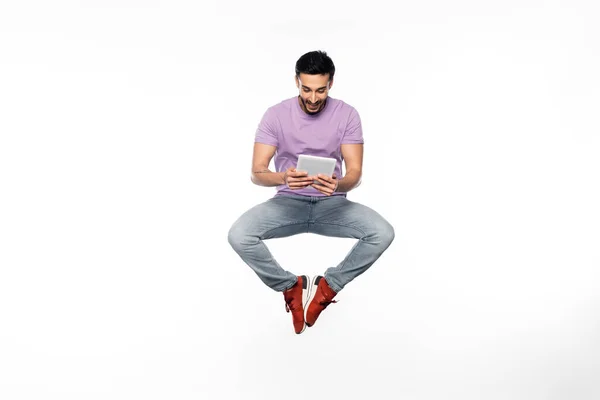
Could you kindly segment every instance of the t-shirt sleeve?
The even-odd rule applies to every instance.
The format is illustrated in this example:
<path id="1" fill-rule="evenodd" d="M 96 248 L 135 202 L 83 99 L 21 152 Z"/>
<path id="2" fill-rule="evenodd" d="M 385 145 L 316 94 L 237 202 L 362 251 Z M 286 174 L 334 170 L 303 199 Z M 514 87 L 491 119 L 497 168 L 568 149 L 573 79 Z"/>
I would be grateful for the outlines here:
<path id="1" fill-rule="evenodd" d="M 274 113 L 270 107 L 265 113 L 262 118 L 259 124 L 255 134 L 255 142 L 261 143 L 278 147 L 278 136 L 277 132 L 278 122 Z"/>
<path id="2" fill-rule="evenodd" d="M 364 144 L 362 126 L 360 117 L 358 113 L 355 109 L 352 109 L 348 121 L 341 144 Z"/>

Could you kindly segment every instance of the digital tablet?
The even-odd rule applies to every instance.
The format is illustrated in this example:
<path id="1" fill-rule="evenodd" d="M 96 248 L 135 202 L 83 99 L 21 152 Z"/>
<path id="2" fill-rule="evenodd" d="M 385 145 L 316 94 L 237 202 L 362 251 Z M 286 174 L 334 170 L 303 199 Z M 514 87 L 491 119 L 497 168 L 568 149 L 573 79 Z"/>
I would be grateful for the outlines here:
<path id="1" fill-rule="evenodd" d="M 301 154 L 298 158 L 298 162 L 296 168 L 297 171 L 303 171 L 308 173 L 308 176 L 316 176 L 319 174 L 328 175 L 326 176 L 332 177 L 335 169 L 336 163 L 336 159 L 332 158 L 315 156 Z M 316 179 L 313 183 L 320 184 Z"/>

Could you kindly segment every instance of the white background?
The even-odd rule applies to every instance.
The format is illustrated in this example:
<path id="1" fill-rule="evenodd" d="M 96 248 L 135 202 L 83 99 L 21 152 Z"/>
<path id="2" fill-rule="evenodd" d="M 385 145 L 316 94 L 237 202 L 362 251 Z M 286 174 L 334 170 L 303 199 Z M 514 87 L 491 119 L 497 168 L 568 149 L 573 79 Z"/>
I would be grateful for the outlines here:
<path id="1" fill-rule="evenodd" d="M 600 9 L 595 1 L 509 1 L 331 2 L 98 0 L 94 1 L 2 1 L 0 15 L 0 399 L 37 399 L 286 399 L 331 398 L 356 399 L 590 400 L 600 398 L 600 121 Z M 363 184 L 348 197 L 376 209 L 394 225 L 397 238 L 375 265 L 343 290 L 313 328 L 295 336 L 281 293 L 269 290 L 229 247 L 226 232 L 243 211 L 275 194 L 274 189 L 255 186 L 248 180 L 255 128 L 267 107 L 297 94 L 293 79 L 295 62 L 305 51 L 326 50 L 338 67 L 331 95 L 357 107 L 363 122 L 365 149 Z M 291 272 L 314 275 L 340 262 L 354 241 L 303 235 L 266 242 L 279 262 Z"/>

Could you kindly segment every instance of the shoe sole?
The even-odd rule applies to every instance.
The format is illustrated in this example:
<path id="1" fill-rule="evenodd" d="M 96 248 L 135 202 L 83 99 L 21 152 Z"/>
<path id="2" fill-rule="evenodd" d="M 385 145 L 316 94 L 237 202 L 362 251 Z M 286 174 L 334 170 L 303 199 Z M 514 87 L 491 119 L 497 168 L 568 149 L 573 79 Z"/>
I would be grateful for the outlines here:
<path id="1" fill-rule="evenodd" d="M 303 281 L 303 295 L 302 293 L 303 299 L 302 298 L 304 310 L 305 310 L 307 305 L 308 305 L 309 298 L 311 291 L 312 287 L 312 281 L 308 276 L 304 275 L 302 275 Z"/>
<path id="2" fill-rule="evenodd" d="M 324 277 L 320 275 L 316 275 L 310 282 L 309 289 L 310 287 L 309 294 L 307 297 L 307 300 L 304 307 L 305 319 L 306 322 L 306 315 L 308 307 L 308 306 L 314 297 L 315 296 L 319 281 Z M 311 325 L 308 325 L 305 321 L 305 326 L 307 327 L 311 327 Z"/>
<path id="3" fill-rule="evenodd" d="M 302 299 L 304 310 L 304 317 L 306 314 L 306 308 L 308 304 L 309 295 L 311 291 L 311 281 L 309 277 L 305 275 L 302 275 L 303 286 L 302 295 Z M 307 326 L 305 322 L 303 329 L 297 334 L 301 334 L 305 330 Z"/>

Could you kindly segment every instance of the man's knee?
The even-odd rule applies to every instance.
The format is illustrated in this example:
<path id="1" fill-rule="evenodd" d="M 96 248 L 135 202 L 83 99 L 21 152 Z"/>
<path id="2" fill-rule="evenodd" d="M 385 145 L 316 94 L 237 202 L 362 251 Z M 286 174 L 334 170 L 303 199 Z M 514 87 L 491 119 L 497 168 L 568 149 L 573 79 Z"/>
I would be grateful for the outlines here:
<path id="1" fill-rule="evenodd" d="M 235 251 L 239 253 L 245 250 L 250 246 L 254 245 L 258 243 L 259 239 L 247 230 L 247 225 L 238 221 L 233 224 L 228 233 L 228 241 Z"/>
<path id="2" fill-rule="evenodd" d="M 244 235 L 238 224 L 234 223 L 229 230 L 228 235 L 228 241 L 229 243 L 232 247 L 236 251 L 241 248 L 241 245 L 243 238 Z"/>
<path id="3" fill-rule="evenodd" d="M 383 246 L 388 247 L 393 241 L 395 237 L 395 232 L 393 226 L 386 221 L 379 229 L 378 231 L 378 235 Z"/>

